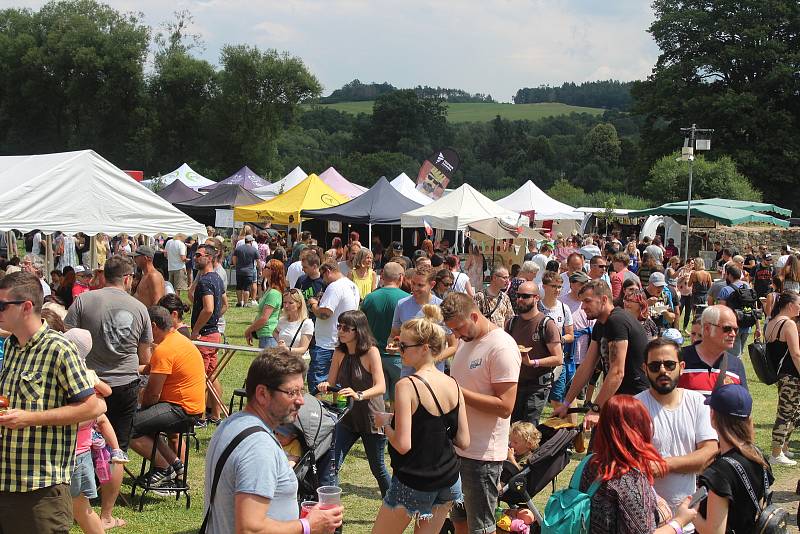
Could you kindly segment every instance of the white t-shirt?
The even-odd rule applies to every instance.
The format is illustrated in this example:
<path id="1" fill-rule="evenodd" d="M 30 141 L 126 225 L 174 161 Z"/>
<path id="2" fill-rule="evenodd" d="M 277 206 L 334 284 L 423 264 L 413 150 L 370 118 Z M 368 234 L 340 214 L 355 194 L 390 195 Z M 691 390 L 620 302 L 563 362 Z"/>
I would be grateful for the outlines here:
<path id="1" fill-rule="evenodd" d="M 779 257 L 775 265 L 776 270 L 777 269 L 782 269 L 786 264 L 790 255 L 786 254 Z"/>
<path id="2" fill-rule="evenodd" d="M 453 272 L 454 281 L 451 287 L 452 290 L 458 292 L 466 293 L 466 286 L 469 279 L 468 274 L 461 272 Z"/>
<path id="3" fill-rule="evenodd" d="M 165 249 L 168 265 L 168 271 L 178 271 L 185 268 L 185 264 L 181 257 L 185 257 L 187 253 L 187 248 L 184 242 L 176 239 L 172 239 L 166 244 Z"/>
<path id="4" fill-rule="evenodd" d="M 553 308 L 548 308 L 541 299 L 539 302 L 539 309 L 546 315 L 550 317 L 555 321 L 561 332 L 563 334 L 565 326 L 573 326 L 573 320 L 571 311 L 569 307 L 561 301 L 557 300 Z"/>
<path id="5" fill-rule="evenodd" d="M 277 324 L 275 332 L 276 332 L 278 341 L 284 341 L 287 348 L 291 348 L 294 339 L 294 346 L 300 345 L 302 336 L 306 335 L 313 336 L 314 332 L 314 323 L 310 318 L 300 321 L 290 322 L 282 315 Z M 303 357 L 309 356 L 308 350 Z M 298 336 L 295 337 L 296 331 Z M 301 330 L 297 332 L 298 328 Z"/>
<path id="6" fill-rule="evenodd" d="M 228 285 L 228 274 L 222 264 L 217 264 L 214 270 L 220 277 L 222 280 L 225 288 L 227 289 Z M 220 315 L 218 322 L 218 329 L 220 333 L 225 334 L 226 322 L 224 315 Z"/>
<path id="7" fill-rule="evenodd" d="M 40 279 L 40 283 L 43 291 L 43 296 L 46 297 L 51 295 L 51 289 L 50 287 L 44 280 Z"/>
<path id="8" fill-rule="evenodd" d="M 550 260 L 552 256 L 547 256 L 543 254 L 539 253 L 534 256 L 531 260 L 539 266 L 539 270 L 536 276 L 535 281 L 540 284 L 542 277 L 545 272 L 545 268 L 547 264 Z"/>
<path id="9" fill-rule="evenodd" d="M 34 234 L 32 241 L 32 255 L 42 256 L 42 246 L 41 248 L 42 240 L 42 233 L 38 232 Z"/>
<path id="10" fill-rule="evenodd" d="M 710 408 L 704 404 L 705 397 L 701 393 L 681 388 L 682 396 L 680 406 L 675 409 L 666 409 L 652 395 L 648 389 L 634 396 L 643 403 L 651 416 L 654 426 L 653 445 L 664 458 L 687 455 L 695 451 L 698 444 L 704 441 L 717 439 L 717 435 L 710 423 Z M 696 489 L 696 474 L 672 473 L 663 478 L 655 479 L 654 486 L 657 493 L 675 508 L 686 497 L 694 493 Z"/>
<path id="11" fill-rule="evenodd" d="M 358 309 L 360 298 L 359 290 L 351 280 L 343 276 L 326 287 L 322 297 L 318 304 L 319 308 L 326 308 L 334 311 L 328 319 L 317 318 L 314 329 L 316 346 L 326 349 L 333 350 L 337 342 L 337 330 L 338 318 L 343 312 Z"/>
<path id="12" fill-rule="evenodd" d="M 507 383 L 517 383 L 519 379 L 521 356 L 516 341 L 502 329 L 497 328 L 489 331 L 486 335 L 469 342 L 459 341 L 457 350 L 451 363 L 451 376 L 463 387 L 480 394 L 493 395 L 492 384 Z M 507 459 L 510 418 L 503 418 L 474 408 L 466 404 L 466 414 L 469 422 L 470 444 L 467 449 L 456 448 L 457 453 L 462 457 L 484 461 L 502 461 Z"/>
<path id="13" fill-rule="evenodd" d="M 302 269 L 302 262 L 299 260 L 291 264 L 290 264 L 287 270 L 287 276 L 288 288 L 294 288 L 298 280 L 304 273 Z"/>

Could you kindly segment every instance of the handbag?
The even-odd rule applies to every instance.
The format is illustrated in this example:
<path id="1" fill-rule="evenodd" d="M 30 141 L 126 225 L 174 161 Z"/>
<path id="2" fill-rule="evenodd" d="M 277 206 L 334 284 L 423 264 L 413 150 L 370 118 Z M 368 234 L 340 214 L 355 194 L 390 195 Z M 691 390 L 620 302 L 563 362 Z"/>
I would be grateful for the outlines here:
<path id="1" fill-rule="evenodd" d="M 766 349 L 766 343 L 762 341 L 756 341 L 748 346 L 748 351 L 754 370 L 760 381 L 767 385 L 775 384 L 778 380 L 778 374 L 786 357 L 789 353 L 788 349 L 776 366 L 774 361 L 768 357 Z M 775 339 L 779 339 L 780 333 L 788 319 L 786 319 L 781 324 L 776 335 Z"/>
<path id="2" fill-rule="evenodd" d="M 772 495 L 769 491 L 769 485 L 766 468 L 763 469 L 764 487 L 764 497 L 760 503 L 757 498 L 749 479 L 740 462 L 733 458 L 726 456 L 722 456 L 723 460 L 727 461 L 734 469 L 742 482 L 746 490 L 757 510 L 757 515 L 753 534 L 785 534 L 787 530 L 788 513 L 781 508 L 771 503 L 771 499 Z"/>

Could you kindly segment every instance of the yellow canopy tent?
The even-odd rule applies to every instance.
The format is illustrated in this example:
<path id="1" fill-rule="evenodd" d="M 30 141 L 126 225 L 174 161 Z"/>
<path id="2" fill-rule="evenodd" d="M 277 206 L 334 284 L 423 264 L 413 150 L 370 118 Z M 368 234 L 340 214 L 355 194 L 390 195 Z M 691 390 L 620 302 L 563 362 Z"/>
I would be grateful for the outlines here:
<path id="1" fill-rule="evenodd" d="M 239 221 L 249 221 L 253 222 L 270 221 L 276 224 L 289 225 L 299 224 L 301 222 L 300 211 L 318 209 L 336 206 L 348 202 L 350 198 L 338 193 L 325 183 L 315 174 L 311 174 L 296 186 L 281 194 L 271 199 L 255 204 L 234 207 L 234 220 Z"/>

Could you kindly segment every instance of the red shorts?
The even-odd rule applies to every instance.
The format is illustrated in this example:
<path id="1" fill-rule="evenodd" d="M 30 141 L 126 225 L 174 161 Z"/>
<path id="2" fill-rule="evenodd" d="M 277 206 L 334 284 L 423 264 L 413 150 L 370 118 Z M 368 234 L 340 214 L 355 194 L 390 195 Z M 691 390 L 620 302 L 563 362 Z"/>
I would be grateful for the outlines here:
<path id="1" fill-rule="evenodd" d="M 218 349 L 209 347 L 197 346 L 198 349 L 202 356 L 206 375 L 207 376 L 211 375 L 216 369 L 217 365 L 217 353 Z M 221 343 L 222 339 L 222 335 L 218 332 L 199 336 L 198 341 L 213 343 Z"/>

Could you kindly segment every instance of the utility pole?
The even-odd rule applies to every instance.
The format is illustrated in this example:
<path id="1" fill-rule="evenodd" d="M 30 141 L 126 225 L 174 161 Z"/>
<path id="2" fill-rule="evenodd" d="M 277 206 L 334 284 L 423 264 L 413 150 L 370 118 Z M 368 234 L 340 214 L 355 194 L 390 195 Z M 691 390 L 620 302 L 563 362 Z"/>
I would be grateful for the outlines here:
<path id="1" fill-rule="evenodd" d="M 685 138 L 680 160 L 688 161 L 689 167 L 689 174 L 687 204 L 686 221 L 686 235 L 685 239 L 683 261 L 688 261 L 689 236 L 690 230 L 691 208 L 693 180 L 693 172 L 694 150 L 710 150 L 710 134 L 715 131 L 712 129 L 704 129 L 698 128 L 694 122 L 690 128 L 681 128 L 681 132 L 689 135 Z M 697 139 L 699 133 L 702 139 Z"/>

